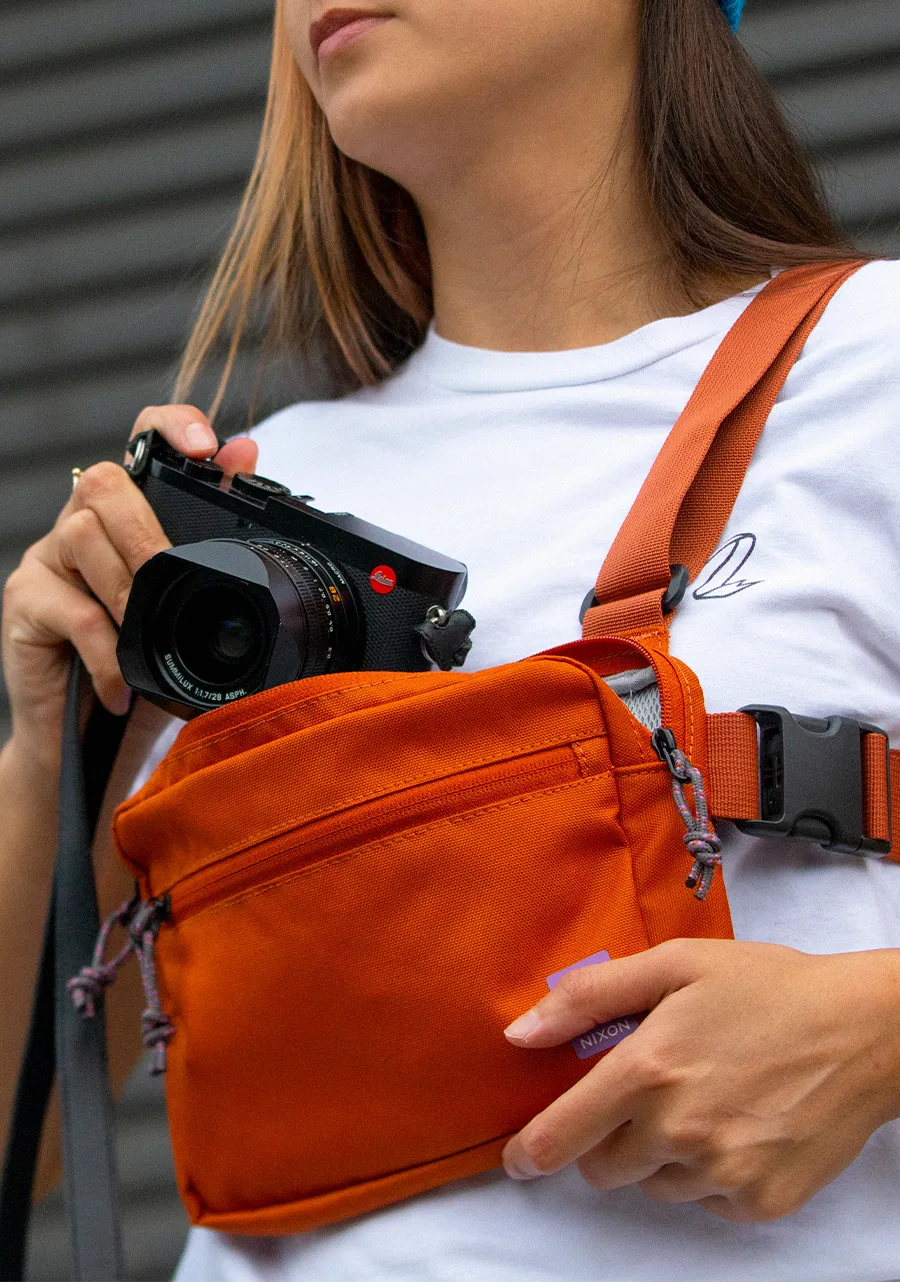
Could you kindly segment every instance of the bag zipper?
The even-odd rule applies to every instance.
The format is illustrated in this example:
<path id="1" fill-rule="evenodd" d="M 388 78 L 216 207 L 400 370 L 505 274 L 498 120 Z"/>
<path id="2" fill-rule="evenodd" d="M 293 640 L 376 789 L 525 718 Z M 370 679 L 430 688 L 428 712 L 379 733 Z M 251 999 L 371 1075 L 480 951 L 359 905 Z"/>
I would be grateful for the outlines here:
<path id="1" fill-rule="evenodd" d="M 235 853 L 220 863 L 191 873 L 170 888 L 172 914 L 181 923 L 207 907 L 274 880 L 287 873 L 300 872 L 334 856 L 331 849 L 323 858 L 322 849 L 333 846 L 336 834 L 349 844 L 355 834 L 367 833 L 360 845 L 382 840 L 422 825 L 439 816 L 447 796 L 447 780 L 439 780 L 408 790 L 416 795 L 414 800 L 397 805 L 397 797 L 379 798 L 374 808 L 380 813 L 374 816 L 372 803 L 353 807 L 360 817 L 353 821 L 348 811 L 336 812 L 312 825 L 312 832 L 303 833 L 302 826 L 273 838 L 253 850 Z M 521 769 L 522 757 L 514 760 L 502 777 L 478 781 L 453 789 L 455 798 L 465 797 L 468 809 L 477 809 L 490 802 L 517 795 L 524 779 L 535 778 L 535 792 L 585 777 L 585 768 L 569 744 L 534 754 L 527 772 Z M 262 864 L 270 865 L 261 873 Z"/>

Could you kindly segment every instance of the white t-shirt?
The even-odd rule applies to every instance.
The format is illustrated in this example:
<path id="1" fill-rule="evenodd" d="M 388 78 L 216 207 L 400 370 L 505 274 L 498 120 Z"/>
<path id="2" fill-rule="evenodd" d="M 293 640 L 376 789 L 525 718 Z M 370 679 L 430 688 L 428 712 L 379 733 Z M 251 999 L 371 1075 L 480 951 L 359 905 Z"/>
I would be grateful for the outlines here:
<path id="1" fill-rule="evenodd" d="M 385 384 L 336 402 L 301 404 L 282 411 L 258 428 L 259 471 L 315 497 L 319 508 L 347 511 L 467 562 L 471 574 L 466 604 L 478 621 L 469 669 L 511 661 L 579 636 L 579 606 L 654 459 L 721 339 L 753 297 L 753 290 L 688 317 L 661 320 L 604 347 L 526 355 L 468 349 L 430 334 L 422 350 Z M 748 702 L 779 703 L 806 715 L 849 714 L 876 721 L 900 738 L 900 262 L 869 265 L 840 290 L 808 343 L 768 423 L 720 548 L 685 601 L 672 628 L 672 649 L 699 674 L 710 711 L 730 711 Z M 282 1239 L 249 1239 L 193 1230 L 177 1282 L 414 1282 L 820 1282 L 887 1282 L 900 1277 L 900 1123 L 880 1129 L 854 1164 L 793 1217 L 759 1227 L 724 1222 L 695 1205 L 657 1205 L 634 1187 L 607 1194 L 591 1189 L 574 1169 L 524 1185 L 493 1171 L 328 1229 Z M 783 943 L 814 953 L 900 946 L 900 866 L 822 851 L 811 844 L 754 840 L 724 826 L 724 872 L 738 938 Z"/>

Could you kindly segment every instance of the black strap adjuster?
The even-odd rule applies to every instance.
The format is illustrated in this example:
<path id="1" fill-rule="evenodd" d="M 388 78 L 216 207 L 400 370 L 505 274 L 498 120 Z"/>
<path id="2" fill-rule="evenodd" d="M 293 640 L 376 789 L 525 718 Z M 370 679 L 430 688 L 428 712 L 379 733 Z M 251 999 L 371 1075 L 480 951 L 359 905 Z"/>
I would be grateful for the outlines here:
<path id="1" fill-rule="evenodd" d="M 671 576 L 669 586 L 663 594 L 661 602 L 663 614 L 667 615 L 674 611 L 682 602 L 690 586 L 690 572 L 684 565 L 677 564 L 670 566 Z M 579 614 L 579 621 L 583 624 L 588 611 L 600 605 L 593 588 L 591 588 L 586 595 L 582 603 Z"/>
<path id="2" fill-rule="evenodd" d="M 760 820 L 734 822 L 741 831 L 757 836 L 780 835 L 815 841 L 826 849 L 848 853 L 882 856 L 890 852 L 891 843 L 866 836 L 863 761 L 863 735 L 874 734 L 889 738 L 884 730 L 874 725 L 838 715 L 823 719 L 796 716 L 779 706 L 751 706 L 739 710 L 754 717 L 759 729 Z M 890 759 L 887 741 L 885 759 L 888 764 Z M 889 778 L 886 793 L 890 805 Z"/>

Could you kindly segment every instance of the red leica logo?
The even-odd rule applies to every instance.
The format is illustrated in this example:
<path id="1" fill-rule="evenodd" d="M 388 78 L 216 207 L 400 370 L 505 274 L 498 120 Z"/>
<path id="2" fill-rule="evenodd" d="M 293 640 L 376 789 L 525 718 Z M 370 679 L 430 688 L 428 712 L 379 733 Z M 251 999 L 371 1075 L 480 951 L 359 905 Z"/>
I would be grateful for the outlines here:
<path id="1" fill-rule="evenodd" d="M 396 572 L 389 566 L 384 565 L 375 567 L 370 575 L 370 584 L 373 590 L 381 594 L 388 594 L 395 588 L 397 580 Z"/>

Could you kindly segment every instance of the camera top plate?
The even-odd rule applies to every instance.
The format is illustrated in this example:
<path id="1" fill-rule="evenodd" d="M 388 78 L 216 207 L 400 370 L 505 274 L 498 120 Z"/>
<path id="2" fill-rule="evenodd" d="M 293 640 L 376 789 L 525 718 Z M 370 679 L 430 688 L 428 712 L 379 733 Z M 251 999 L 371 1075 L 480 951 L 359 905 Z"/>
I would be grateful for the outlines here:
<path id="1" fill-rule="evenodd" d="M 468 579 L 465 564 L 348 513 L 326 513 L 310 505 L 310 496 L 294 496 L 278 482 L 243 474 L 239 483 L 231 482 L 214 462 L 189 460 L 172 448 L 154 428 L 132 438 L 127 445 L 133 461 L 125 468 L 146 495 L 173 546 L 218 537 L 256 538 L 277 537 L 323 547 L 329 556 L 369 577 L 388 560 L 398 586 L 426 596 L 452 610 L 462 601 Z"/>

